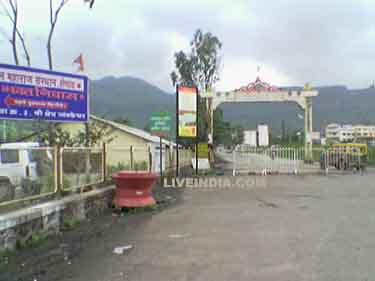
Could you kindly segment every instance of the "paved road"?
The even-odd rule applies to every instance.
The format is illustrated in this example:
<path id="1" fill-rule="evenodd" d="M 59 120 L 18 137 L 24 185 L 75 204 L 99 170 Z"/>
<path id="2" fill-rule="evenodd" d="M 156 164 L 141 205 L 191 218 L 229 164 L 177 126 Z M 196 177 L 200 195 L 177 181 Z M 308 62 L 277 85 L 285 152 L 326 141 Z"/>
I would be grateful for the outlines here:
<path id="1" fill-rule="evenodd" d="M 67 263 L 53 265 L 49 268 L 60 278 L 51 278 L 50 272 L 36 280 L 103 281 L 112 281 L 129 280 L 133 281 L 202 280 L 228 281 L 237 280 L 275 280 L 279 281 L 326 280 L 375 280 L 375 174 L 362 176 L 358 175 L 328 176 L 274 176 L 268 177 L 268 187 L 224 190 L 193 190 L 185 189 L 181 194 L 181 202 L 161 212 L 131 215 L 115 218 L 110 215 L 99 220 L 109 222 L 104 232 L 85 244 L 84 248 Z M 122 257 L 112 253 L 113 246 L 130 244 L 136 247 Z"/>

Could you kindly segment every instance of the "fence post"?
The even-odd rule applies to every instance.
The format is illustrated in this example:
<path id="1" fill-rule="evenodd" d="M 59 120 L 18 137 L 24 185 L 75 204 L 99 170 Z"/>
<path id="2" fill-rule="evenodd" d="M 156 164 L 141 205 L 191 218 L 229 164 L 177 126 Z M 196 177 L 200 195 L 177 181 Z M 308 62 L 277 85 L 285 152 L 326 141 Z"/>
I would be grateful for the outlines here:
<path id="1" fill-rule="evenodd" d="M 64 190 L 63 179 L 64 175 L 63 164 L 63 157 L 64 147 L 59 147 L 59 172 L 60 170 L 59 175 L 59 185 L 62 191 Z"/>
<path id="2" fill-rule="evenodd" d="M 172 160 L 173 146 L 172 148 L 171 143 L 168 149 L 168 174 L 171 174 L 173 170 Z"/>
<path id="3" fill-rule="evenodd" d="M 58 146 L 54 146 L 53 150 L 54 156 L 53 155 L 54 163 L 54 167 L 53 171 L 54 179 L 54 191 L 55 193 L 59 191 L 59 181 L 60 183 L 59 176 L 59 150 Z"/>
<path id="4" fill-rule="evenodd" d="M 63 190 L 63 155 L 62 157 L 63 152 L 63 148 L 58 145 L 54 146 L 54 171 L 53 170 L 54 177 L 54 181 L 55 193 L 61 193 Z"/>
<path id="5" fill-rule="evenodd" d="M 152 159 L 153 161 L 152 156 L 151 147 L 149 144 L 148 149 L 148 164 L 149 172 L 152 172 Z"/>
<path id="6" fill-rule="evenodd" d="M 175 171 L 176 167 L 175 162 L 175 158 L 176 150 L 172 144 L 172 148 L 171 152 L 172 150 L 171 163 L 172 171 L 171 176 L 173 176 L 173 174 Z"/>
<path id="7" fill-rule="evenodd" d="M 233 152 L 233 172 L 232 170 L 233 176 L 236 176 L 236 149 L 234 149 Z"/>
<path id="8" fill-rule="evenodd" d="M 134 163 L 133 146 L 130 146 L 130 170 L 133 171 L 134 169 Z"/>
<path id="9" fill-rule="evenodd" d="M 106 180 L 107 176 L 107 146 L 105 142 L 103 142 L 102 149 L 102 178 L 103 184 Z"/>

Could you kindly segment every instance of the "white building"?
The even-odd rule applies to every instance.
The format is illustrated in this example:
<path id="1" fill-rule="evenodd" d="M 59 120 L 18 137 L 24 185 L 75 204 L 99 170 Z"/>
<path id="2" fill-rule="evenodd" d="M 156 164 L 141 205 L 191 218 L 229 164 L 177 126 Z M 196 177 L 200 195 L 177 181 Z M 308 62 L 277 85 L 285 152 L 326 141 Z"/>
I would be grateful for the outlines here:
<path id="1" fill-rule="evenodd" d="M 326 138 L 331 139 L 338 139 L 339 137 L 339 132 L 341 128 L 341 125 L 339 124 L 334 123 L 327 125 L 327 126 L 325 130 L 325 134 Z"/>
<path id="2" fill-rule="evenodd" d="M 356 138 L 365 139 L 375 139 L 375 126 L 357 125 L 355 125 L 354 128 L 354 134 Z"/>
<path id="3" fill-rule="evenodd" d="M 243 144 L 252 147 L 257 147 L 257 131 L 255 130 L 246 130 L 243 132 L 244 134 Z"/>
<path id="4" fill-rule="evenodd" d="M 340 142 L 349 142 L 354 140 L 354 127 L 351 125 L 343 125 L 339 131 L 339 133 L 338 138 Z"/>
<path id="5" fill-rule="evenodd" d="M 269 146 L 269 132 L 268 125 L 258 125 L 257 129 L 258 135 L 258 145 L 261 146 L 265 146 L 265 147 Z"/>
<path id="6" fill-rule="evenodd" d="M 341 142 L 346 142 L 361 139 L 366 139 L 368 140 L 375 139 L 375 126 L 361 125 L 342 125 L 334 123 L 332 123 L 327 126 L 325 130 L 326 138 L 329 139 L 335 139 L 340 141 Z"/>

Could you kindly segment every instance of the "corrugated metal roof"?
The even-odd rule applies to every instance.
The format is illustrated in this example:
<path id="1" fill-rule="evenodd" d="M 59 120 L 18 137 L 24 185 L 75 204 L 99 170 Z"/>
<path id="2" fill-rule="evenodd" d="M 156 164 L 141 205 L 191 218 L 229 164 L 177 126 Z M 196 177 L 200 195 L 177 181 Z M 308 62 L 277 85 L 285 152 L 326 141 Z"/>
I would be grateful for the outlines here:
<path id="1" fill-rule="evenodd" d="M 151 134 L 143 130 L 125 125 L 126 124 L 122 124 L 109 120 L 100 118 L 91 114 L 90 117 L 92 119 L 109 125 L 115 128 L 125 132 L 141 138 L 149 142 L 155 143 L 159 143 L 159 137 L 151 135 Z M 170 140 L 162 139 L 163 144 L 168 145 L 170 144 Z M 172 142 L 173 146 L 174 145 L 176 143 Z"/>

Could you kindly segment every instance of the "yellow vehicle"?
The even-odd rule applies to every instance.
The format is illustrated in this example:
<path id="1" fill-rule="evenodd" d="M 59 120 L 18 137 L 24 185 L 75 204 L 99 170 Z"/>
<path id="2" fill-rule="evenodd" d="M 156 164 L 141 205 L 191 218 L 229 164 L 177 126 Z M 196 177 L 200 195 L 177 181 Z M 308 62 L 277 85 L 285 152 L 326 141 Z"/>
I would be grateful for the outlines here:
<path id="1" fill-rule="evenodd" d="M 344 169 L 345 170 L 352 169 L 354 168 L 358 170 L 366 168 L 367 164 L 368 155 L 368 151 L 367 144 L 355 143 L 342 143 L 338 144 L 333 144 L 329 150 L 322 152 L 320 162 L 321 169 L 325 169 L 326 167 L 333 166 L 340 170 Z"/>

